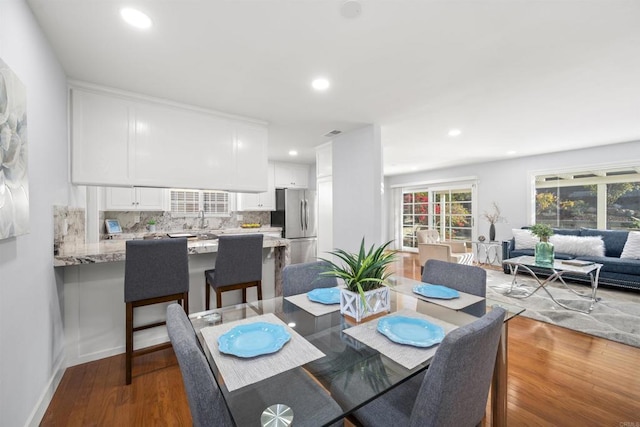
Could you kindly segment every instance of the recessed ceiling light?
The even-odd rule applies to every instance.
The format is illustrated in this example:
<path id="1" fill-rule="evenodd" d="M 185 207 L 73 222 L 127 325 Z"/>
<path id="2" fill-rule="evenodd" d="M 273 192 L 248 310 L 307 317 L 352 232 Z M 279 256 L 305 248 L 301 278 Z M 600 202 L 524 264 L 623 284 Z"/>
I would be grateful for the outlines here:
<path id="1" fill-rule="evenodd" d="M 123 8 L 120 12 L 121 16 L 125 22 L 137 28 L 143 29 L 147 29 L 151 27 L 152 23 L 151 19 L 147 15 L 140 11 L 136 9 L 128 8 Z"/>
<path id="2" fill-rule="evenodd" d="M 517 151 L 513 150 L 510 150 L 509 152 L 508 150 L 506 154 L 509 155 L 513 155 L 517 154 Z"/>
<path id="3" fill-rule="evenodd" d="M 461 134 L 461 130 L 457 129 L 452 129 L 448 132 L 448 136 L 453 137 L 459 136 Z"/>
<path id="4" fill-rule="evenodd" d="M 287 153 L 291 156 L 297 156 L 298 154 L 299 153 L 295 150 L 291 150 Z"/>
<path id="5" fill-rule="evenodd" d="M 328 89 L 330 85 L 329 81 L 325 78 L 318 78 L 312 81 L 312 86 L 315 90 L 320 91 L 326 90 Z"/>

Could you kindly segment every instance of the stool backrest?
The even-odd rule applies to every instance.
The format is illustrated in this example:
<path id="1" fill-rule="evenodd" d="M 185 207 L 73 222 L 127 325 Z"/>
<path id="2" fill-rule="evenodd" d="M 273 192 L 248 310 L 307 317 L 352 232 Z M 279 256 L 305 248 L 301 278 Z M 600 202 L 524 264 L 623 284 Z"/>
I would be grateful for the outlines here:
<path id="1" fill-rule="evenodd" d="M 125 290 L 124 301 L 129 302 L 136 301 L 186 292 L 189 290 L 189 277 L 187 239 L 182 237 L 177 239 L 143 240 L 131 240 L 126 242 L 126 253 L 124 286 Z"/>
<path id="2" fill-rule="evenodd" d="M 223 286 L 229 284 L 244 283 L 262 280 L 262 253 L 264 236 L 261 234 L 246 234 L 240 235 L 218 236 L 218 249 L 215 266 L 214 286 Z"/>

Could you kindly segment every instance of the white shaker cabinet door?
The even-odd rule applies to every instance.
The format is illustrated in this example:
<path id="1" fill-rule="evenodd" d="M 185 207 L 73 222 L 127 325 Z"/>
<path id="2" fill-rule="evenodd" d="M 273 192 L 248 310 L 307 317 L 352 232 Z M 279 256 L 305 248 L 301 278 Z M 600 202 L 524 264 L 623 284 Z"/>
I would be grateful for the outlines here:
<path id="1" fill-rule="evenodd" d="M 276 188 L 301 188 L 303 189 L 308 187 L 308 181 L 309 167 L 303 164 L 283 163 L 276 163 L 275 170 L 275 182 Z"/>
<path id="2" fill-rule="evenodd" d="M 165 189 L 153 188 L 137 188 L 115 187 L 107 187 L 105 193 L 105 210 L 117 210 L 132 211 L 136 210 L 145 211 L 161 211 L 166 209 L 165 202 Z"/>
<path id="3" fill-rule="evenodd" d="M 237 211 L 271 211 L 275 210 L 275 188 L 274 165 L 270 163 L 268 164 L 267 185 L 267 191 L 260 193 L 238 193 L 237 204 Z"/>
<path id="4" fill-rule="evenodd" d="M 265 192 L 268 188 L 268 173 L 267 150 L 268 135 L 267 130 L 264 126 L 236 122 L 235 126 L 236 158 L 236 177 L 235 186 L 246 191 L 256 191 Z"/>
<path id="5" fill-rule="evenodd" d="M 230 120 L 195 111 L 183 110 L 168 106 L 138 105 L 136 109 L 136 141 L 134 161 L 136 184 L 178 188 L 227 189 L 232 188 L 235 174 L 233 126 Z"/>
<path id="6" fill-rule="evenodd" d="M 109 97 L 78 89 L 71 89 L 71 183 L 82 185 L 131 184 L 128 159 L 134 130 L 130 128 L 131 104 L 125 100 L 114 96 Z"/>

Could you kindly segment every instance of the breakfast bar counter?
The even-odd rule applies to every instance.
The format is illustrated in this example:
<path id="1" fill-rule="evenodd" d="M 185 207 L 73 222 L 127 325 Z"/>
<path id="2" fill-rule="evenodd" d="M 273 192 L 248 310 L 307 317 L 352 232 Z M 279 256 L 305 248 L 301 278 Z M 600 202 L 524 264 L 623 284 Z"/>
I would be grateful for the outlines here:
<path id="1" fill-rule="evenodd" d="M 124 278 L 126 239 L 113 239 L 94 244 L 64 245 L 54 257 L 56 280 L 61 291 L 60 308 L 64 317 L 65 351 L 67 367 L 122 353 L 125 349 L 125 323 Z M 202 237 L 188 240 L 189 262 L 189 305 L 192 312 L 204 311 L 205 288 L 204 271 L 214 268 L 218 245 L 217 239 L 207 239 Z M 282 294 L 281 283 L 281 271 L 289 262 L 289 240 L 264 234 L 263 254 L 263 298 L 272 298 Z M 138 332 L 135 343 L 143 347 L 168 341 L 165 328 L 155 328 Z M 165 308 L 163 304 L 137 308 L 136 318 L 145 323 L 163 319 Z M 241 295 L 239 291 L 223 293 L 223 306 L 241 303 Z M 252 301 L 257 299 L 256 289 L 248 289 L 247 299 Z"/>

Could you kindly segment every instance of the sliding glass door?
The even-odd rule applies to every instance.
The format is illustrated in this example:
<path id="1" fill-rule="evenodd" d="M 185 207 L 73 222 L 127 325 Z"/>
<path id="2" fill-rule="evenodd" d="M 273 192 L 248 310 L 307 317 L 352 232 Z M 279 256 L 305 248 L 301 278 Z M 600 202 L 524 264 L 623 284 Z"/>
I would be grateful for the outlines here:
<path id="1" fill-rule="evenodd" d="M 403 189 L 402 222 L 403 250 L 410 250 L 417 247 L 416 231 L 429 228 L 439 230 L 441 240 L 472 240 L 473 235 L 474 211 L 474 186 L 471 184 L 453 187 L 427 187 L 415 189 Z"/>

